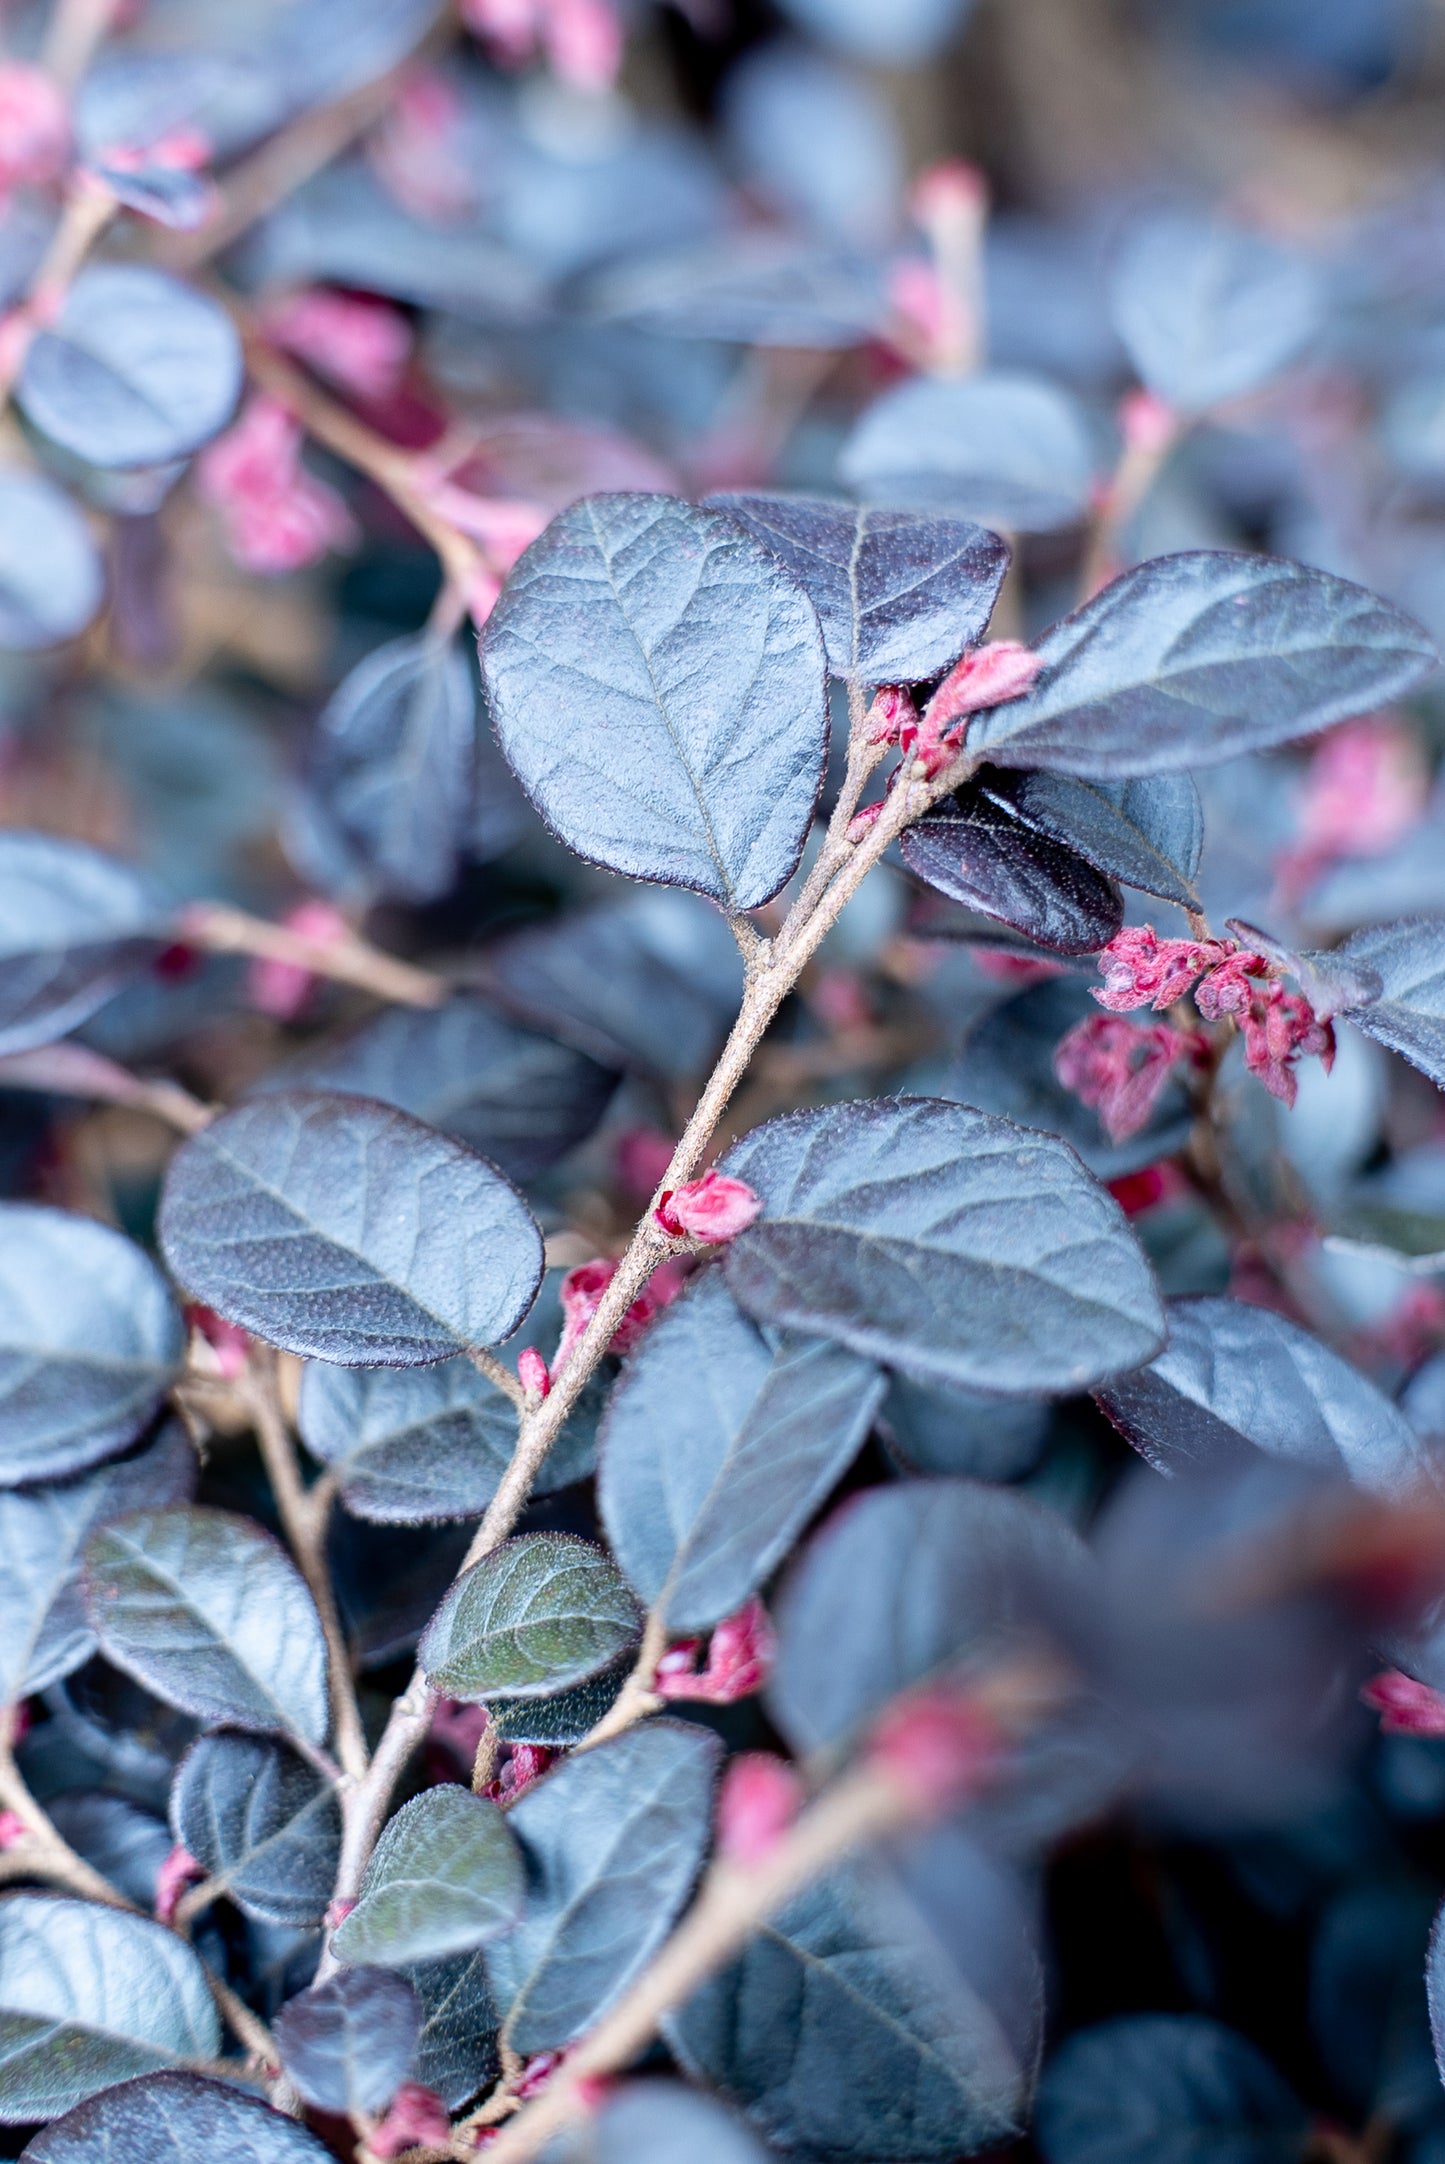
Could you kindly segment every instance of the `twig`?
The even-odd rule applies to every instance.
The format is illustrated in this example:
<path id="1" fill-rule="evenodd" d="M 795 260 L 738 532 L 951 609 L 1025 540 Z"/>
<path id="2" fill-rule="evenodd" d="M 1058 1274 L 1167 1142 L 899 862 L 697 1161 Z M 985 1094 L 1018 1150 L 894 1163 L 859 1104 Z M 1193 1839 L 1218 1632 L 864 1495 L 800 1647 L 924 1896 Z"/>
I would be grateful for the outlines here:
<path id="1" fill-rule="evenodd" d="M 249 1354 L 243 1389 L 254 1418 L 258 1444 L 287 1539 L 316 1606 L 326 1643 L 334 1735 L 341 1769 L 353 1782 L 365 1778 L 369 1759 L 352 1677 L 350 1657 L 341 1624 L 325 1552 L 325 1533 L 331 1490 L 320 1509 L 302 1483 L 294 1442 L 280 1402 L 273 1352 L 258 1346 Z"/>
<path id="2" fill-rule="evenodd" d="M 468 1357 L 480 1373 L 500 1391 L 520 1410 L 526 1404 L 526 1394 L 517 1376 L 487 1348 L 475 1347 L 469 1349 Z"/>
<path id="3" fill-rule="evenodd" d="M 119 0 L 57 0 L 40 53 L 40 65 L 66 89 L 73 88 L 85 72 L 94 51 L 109 29 L 119 9 Z"/>
<path id="4" fill-rule="evenodd" d="M 177 921 L 180 939 L 214 953 L 238 953 L 291 964 L 323 977 L 353 985 L 385 1000 L 421 1008 L 441 1005 L 452 989 L 444 978 L 401 961 L 354 936 L 333 942 L 316 940 L 224 904 L 205 902 L 190 905 Z"/>
<path id="5" fill-rule="evenodd" d="M 110 190 L 92 176 L 79 175 L 73 182 L 47 251 L 34 275 L 24 301 L 5 318 L 0 337 L 0 406 L 8 400 L 35 335 L 56 320 L 75 276 L 95 242 L 115 215 L 118 203 Z"/>
<path id="6" fill-rule="evenodd" d="M 625 1730 L 637 1721 L 660 1709 L 665 1702 L 654 1689 L 657 1665 L 667 1647 L 666 1588 L 649 1613 L 635 1662 L 612 1706 L 574 1747 L 574 1752 L 593 1748 Z"/>
<path id="7" fill-rule="evenodd" d="M 214 1108 L 198 1100 L 178 1084 L 165 1079 L 146 1081 L 108 1058 L 71 1039 L 0 1057 L 0 1087 L 28 1089 L 86 1098 L 146 1111 L 184 1134 L 194 1133 L 214 1118 Z"/>

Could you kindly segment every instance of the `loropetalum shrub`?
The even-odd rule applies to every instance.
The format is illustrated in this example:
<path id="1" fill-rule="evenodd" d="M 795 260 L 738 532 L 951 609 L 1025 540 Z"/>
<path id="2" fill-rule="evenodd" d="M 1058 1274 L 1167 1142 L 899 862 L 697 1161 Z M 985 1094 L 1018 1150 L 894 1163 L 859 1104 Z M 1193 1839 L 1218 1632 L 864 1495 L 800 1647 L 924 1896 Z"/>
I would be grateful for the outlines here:
<path id="1" fill-rule="evenodd" d="M 1410 488 L 1439 480 L 1439 383 L 1381 357 L 1357 319 L 1377 229 L 1297 247 L 1191 212 L 1137 219 L 1114 247 L 1101 362 L 1068 384 L 982 359 L 1020 325 L 986 301 L 988 190 L 967 166 L 890 185 L 884 108 L 835 55 L 927 64 L 965 9 L 790 7 L 822 46 L 766 45 L 739 60 L 724 101 L 752 223 L 713 150 L 641 115 L 615 87 L 626 47 L 659 27 L 604 0 L 309 0 L 230 11 L 62 0 L 21 19 L 0 76 L 4 816 L 0 869 L 0 2115 L 10 2152 L 57 2164 L 451 2157 L 933 2163 L 1031 2141 L 1048 2164 L 1433 2159 L 1445 2134 L 1445 1954 L 1429 1926 L 1445 1870 L 1445 1299 L 1445 836 L 1429 777 L 1441 719 L 1430 583 L 1397 544 Z M 1272 429 L 1310 458 L 1239 481 Z M 874 143 L 872 195 L 825 138 Z M 1419 293 L 1374 285 L 1386 343 Z"/>

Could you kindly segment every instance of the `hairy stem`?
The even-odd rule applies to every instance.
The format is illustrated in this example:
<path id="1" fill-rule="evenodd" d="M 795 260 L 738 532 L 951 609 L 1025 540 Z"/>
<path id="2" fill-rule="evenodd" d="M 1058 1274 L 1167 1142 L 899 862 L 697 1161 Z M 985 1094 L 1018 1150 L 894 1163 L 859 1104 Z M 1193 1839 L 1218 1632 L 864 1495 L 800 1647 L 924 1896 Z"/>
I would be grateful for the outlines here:
<path id="1" fill-rule="evenodd" d="M 281 1403 L 274 1354 L 255 1347 L 248 1360 L 245 1394 L 253 1415 L 260 1451 L 290 1548 L 316 1605 L 326 1643 L 333 1730 L 341 1771 L 354 1782 L 366 1777 L 368 1754 L 353 1681 L 350 1657 L 340 1620 L 325 1551 L 326 1528 L 332 1489 L 308 1493 L 302 1480 L 294 1440 Z"/>
<path id="2" fill-rule="evenodd" d="M 649 1613 L 634 1665 L 613 1705 L 573 1748 L 575 1752 L 590 1749 L 621 1733 L 638 1720 L 660 1709 L 665 1702 L 654 1689 L 658 1663 L 667 1647 L 665 1595 Z"/>

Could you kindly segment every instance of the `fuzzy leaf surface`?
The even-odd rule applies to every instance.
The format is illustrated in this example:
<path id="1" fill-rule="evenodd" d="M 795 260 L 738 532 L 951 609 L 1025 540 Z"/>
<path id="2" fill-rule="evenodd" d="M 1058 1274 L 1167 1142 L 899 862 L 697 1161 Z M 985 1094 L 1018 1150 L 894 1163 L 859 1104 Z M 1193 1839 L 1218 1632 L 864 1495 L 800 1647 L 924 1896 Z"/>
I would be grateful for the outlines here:
<path id="1" fill-rule="evenodd" d="M 542 1242 L 536 1223 L 510 1183 L 478 1155 L 394 1108 L 336 1093 L 292 1091 L 258 1098 L 227 1112 L 184 1144 L 168 1168 L 159 1221 L 161 1243 L 176 1277 L 219 1313 L 292 1352 L 348 1365 L 421 1365 L 508 1336 L 532 1305 L 542 1273 Z"/>
<path id="2" fill-rule="evenodd" d="M 842 449 L 839 477 L 866 499 L 915 511 L 969 518 L 1006 531 L 1046 531 L 1072 524 L 1087 508 L 1095 461 L 1088 430 L 1075 402 L 1043 377 L 991 371 L 959 382 L 918 377 L 886 392 L 866 409 Z"/>
<path id="3" fill-rule="evenodd" d="M 992 787 L 990 778 L 970 781 L 902 833 L 899 848 L 909 869 L 929 886 L 970 908 L 1008 924 L 1041 945 L 1068 954 L 1094 953 L 1114 937 L 1123 924 L 1123 902 L 1117 886 L 1081 854 L 1023 821 L 1005 794 Z"/>
<path id="4" fill-rule="evenodd" d="M 485 1950 L 505 2041 L 523 2055 L 567 2044 L 612 2003 L 662 1943 L 696 1876 L 707 1841 L 719 1745 L 700 1727 L 653 1719 L 563 1763 L 522 1796 L 507 1816 L 526 1864 L 526 1900 L 521 1924 Z"/>
<path id="5" fill-rule="evenodd" d="M 586 499 L 558 517 L 518 562 L 483 636 L 483 671 L 500 743 L 530 797 L 559 837 L 587 859 L 631 876 L 696 889 L 732 911 L 757 907 L 778 892 L 797 866 L 820 786 L 827 745 L 825 655 L 813 605 L 771 554 L 729 520 L 661 496 L 606 495 Z"/>
<path id="6" fill-rule="evenodd" d="M 143 1250 L 117 1232 L 88 1218 L 32 1204 L 4 1203 L 0 1205 L 0 1482 L 7 1486 L 62 1477 L 90 1467 L 132 1443 L 155 1412 L 181 1361 L 185 1343 L 182 1319 L 168 1285 Z"/>
<path id="7" fill-rule="evenodd" d="M 1095 1393 L 1102 1408 L 1141 1455 L 1162 1471 L 1248 1453 L 1248 1448 L 1326 1472 L 1343 1472 L 1360 1485 L 1384 1494 L 1402 1494 L 1427 1476 L 1428 1460 L 1405 1416 L 1370 1380 L 1315 1337 L 1271 1310 L 1221 1297 L 1198 1297 L 1168 1303 L 1168 1344 L 1150 1365 L 1114 1379 Z"/>
<path id="8" fill-rule="evenodd" d="M 420 2034 L 423 2013 L 417 1995 L 405 1978 L 381 1967 L 349 1967 L 290 2000 L 278 2014 L 273 2028 L 283 2067 L 304 2099 L 317 2108 L 334 2113 L 378 2113 L 384 2109 L 408 2073 Z"/>
<path id="9" fill-rule="evenodd" d="M 334 1887 L 341 1835 L 340 1809 L 334 1786 L 289 1747 L 270 1738 L 224 1733 L 199 1737 L 181 1761 L 171 1793 L 170 1814 L 175 1840 L 201 1862 L 207 1874 L 246 1914 L 264 1922 L 297 1928 L 320 1927 Z"/>
<path id="10" fill-rule="evenodd" d="M 161 950 L 166 937 L 162 913 L 147 883 L 130 867 L 82 844 L 35 832 L 13 831 L 0 835 L 0 1055 L 23 1050 L 54 1040 L 84 1021 L 130 979 L 147 967 Z"/>
<path id="11" fill-rule="evenodd" d="M 1002 538 L 975 523 L 808 496 L 738 493 L 711 496 L 706 504 L 744 527 L 783 564 L 812 600 L 822 626 L 831 673 L 870 685 L 932 680 L 984 635 L 1010 556 Z"/>
<path id="12" fill-rule="evenodd" d="M 915 1377 L 1010 1393 L 1070 1391 L 1150 1357 L 1163 1337 L 1163 1317 L 1152 1275 L 1118 1207 L 1060 1141 L 939 1099 L 905 1097 L 864 1101 L 781 1116 L 730 1150 L 722 1169 L 750 1185 L 764 1201 L 762 1218 L 729 1245 L 725 1261 L 729 1289 L 759 1321 L 825 1336 Z"/>
<path id="13" fill-rule="evenodd" d="M 1432 640 L 1412 618 L 1367 590 L 1330 574 L 1279 559 L 1220 550 L 1196 550 L 1158 558 L 1127 571 L 1035 643 L 1042 669 L 1027 694 L 976 719 L 968 741 L 1009 766 L 1040 768 L 1107 780 L 1209 765 L 1316 733 L 1347 717 L 1390 703 L 1425 680 L 1439 663 Z"/>
<path id="14" fill-rule="evenodd" d="M 875 1364 L 824 1340 L 785 1334 L 774 1348 L 734 1302 L 720 1273 L 710 1273 L 664 1314 L 627 1365 L 610 1401 L 601 1439 L 599 1501 L 608 1540 L 628 1580 L 649 1608 L 661 1603 L 675 1632 L 703 1630 L 739 1608 L 778 1562 L 856 1454 L 881 1402 L 885 1381 Z"/>
<path id="15" fill-rule="evenodd" d="M 469 1952 L 514 1925 L 522 1907 L 523 1869 L 509 1821 L 491 1801 L 452 1784 L 430 1789 L 405 1806 L 386 1825 L 366 1872 L 358 1904 L 333 1935 L 334 1951 L 346 1963 L 380 1962 L 392 1968 Z"/>
<path id="16" fill-rule="evenodd" d="M 1005 804 L 1028 826 L 1073 850 L 1111 878 L 1189 909 L 1199 907 L 1193 883 L 1203 850 L 1204 822 L 1197 788 L 1189 773 L 1164 773 L 1117 782 L 1044 772 L 1010 772 L 990 768 L 987 781 L 994 800 Z"/>
<path id="17" fill-rule="evenodd" d="M 81 2104 L 36 2135 L 23 2154 L 35 2164 L 183 2164 L 195 2164 L 198 2158 L 226 2159 L 226 2164 L 324 2164 L 330 2152 L 297 2121 L 232 2085 L 193 2074 L 165 2072 L 125 2081 Z"/>
<path id="18" fill-rule="evenodd" d="M 85 1598 L 93 1627 L 105 1656 L 167 1702 L 205 1722 L 264 1732 L 290 1733 L 314 1745 L 325 1741 L 329 1722 L 325 1646 L 319 1619 L 304 1581 L 278 1543 L 248 1520 L 212 1509 L 178 1507 L 132 1513 L 93 1533 L 85 1553 Z"/>
<path id="19" fill-rule="evenodd" d="M 537 1533 L 505 1541 L 456 1580 L 422 1639 L 418 1657 L 432 1687 L 451 1699 L 484 1704 L 494 1697 L 546 1697 L 599 1673 L 635 1643 L 641 1626 L 637 1606 L 618 1570 L 603 1550 L 570 1535 Z"/>
<path id="20" fill-rule="evenodd" d="M 156 464 L 183 456 L 214 436 L 230 417 L 242 383 L 241 343 L 229 318 L 216 303 L 188 285 L 156 269 L 138 264 L 92 263 L 78 273 L 56 321 L 30 343 L 16 386 L 16 398 L 27 419 L 54 443 L 96 467 L 121 468 Z"/>
<path id="21" fill-rule="evenodd" d="M 1376 973 L 1381 983 L 1381 996 L 1364 1005 L 1343 1008 L 1346 1018 L 1380 1043 L 1402 1055 L 1440 1087 L 1445 1087 L 1445 916 L 1409 917 L 1356 932 L 1338 952 L 1345 962 Z"/>
<path id="22" fill-rule="evenodd" d="M 199 1958 L 181 1939 L 150 1920 L 86 1900 L 26 1892 L 0 1899 L 0 2122 L 12 2124 L 53 2117 L 109 2085 L 184 2060 L 215 2057 L 222 2043 L 219 2022 Z"/>

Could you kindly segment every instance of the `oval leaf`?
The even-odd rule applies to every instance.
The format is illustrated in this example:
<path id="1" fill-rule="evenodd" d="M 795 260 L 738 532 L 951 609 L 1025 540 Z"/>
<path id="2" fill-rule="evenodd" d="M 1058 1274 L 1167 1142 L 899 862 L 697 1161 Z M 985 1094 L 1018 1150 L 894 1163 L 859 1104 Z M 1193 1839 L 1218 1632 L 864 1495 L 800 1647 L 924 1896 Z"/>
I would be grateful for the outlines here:
<path id="1" fill-rule="evenodd" d="M 416 1993 L 405 1979 L 380 1967 L 350 1968 L 295 1997 L 280 2009 L 273 2028 L 283 2067 L 306 2103 L 336 2114 L 377 2113 L 386 2107 L 409 2071 L 420 2035 L 422 2012 Z"/>
<path id="2" fill-rule="evenodd" d="M 1129 570 L 1036 642 L 1042 670 L 1027 694 L 976 719 L 968 740 L 1011 766 L 1054 769 L 1103 780 L 1206 765 L 1293 740 L 1398 698 L 1428 678 L 1439 660 L 1424 629 L 1392 604 L 1341 578 L 1276 558 L 1203 549 L 1162 557 Z"/>
<path id="3" fill-rule="evenodd" d="M 170 1799 L 171 1824 L 176 1842 L 196 1858 L 210 1880 L 248 1915 L 260 1921 L 295 1928 L 319 1928 L 334 1890 L 341 1835 L 340 1807 L 334 1786 L 286 1745 L 259 1737 L 222 1734 L 198 1738 L 178 1767 Z"/>
<path id="4" fill-rule="evenodd" d="M 480 1703 L 493 1697 L 545 1697 L 599 1673 L 636 1642 L 640 1625 L 637 1607 L 615 1566 L 601 1549 L 566 1534 L 530 1534 L 504 1542 L 456 1580 L 421 1641 L 418 1658 L 431 1686 L 450 1698 Z"/>
<path id="5" fill-rule="evenodd" d="M 741 2124 L 717 2102 L 680 2082 L 656 2079 L 626 2083 L 610 2091 L 592 2125 L 597 2164 L 673 2164 L 684 2155 L 691 2164 L 767 2164 L 766 2155 Z"/>
<path id="6" fill-rule="evenodd" d="M 183 1507 L 131 1513 L 92 1535 L 86 1550 L 85 1598 L 93 1626 L 105 1656 L 161 1698 L 204 1722 L 261 1731 L 289 1732 L 312 1744 L 324 1742 L 328 1727 L 326 1655 L 321 1625 L 303 1580 L 277 1543 L 248 1521 L 216 1510 Z"/>
<path id="7" fill-rule="evenodd" d="M 161 2073 L 129 2080 L 80 2105 L 36 2135 L 23 2154 L 35 2164 L 129 2164 L 132 2158 L 151 2164 L 197 2164 L 198 2158 L 225 2159 L 225 2164 L 325 2164 L 330 2152 L 298 2123 L 232 2085 L 186 2073 Z"/>
<path id="8" fill-rule="evenodd" d="M 779 892 L 797 866 L 821 783 L 827 744 L 825 657 L 814 608 L 770 554 L 728 520 L 664 496 L 611 495 L 588 498 L 560 516 L 522 556 L 485 628 L 483 672 L 501 747 L 546 821 L 581 856 L 631 876 L 696 889 L 734 912 L 757 907 Z"/>
<path id="9" fill-rule="evenodd" d="M 1402 1055 L 1438 1085 L 1445 1089 L 1445 916 L 1409 917 L 1356 932 L 1338 952 L 1343 963 L 1376 973 L 1381 984 L 1380 996 L 1363 1005 L 1343 1008 L 1347 1019 L 1382 1044 Z"/>
<path id="10" fill-rule="evenodd" d="M 1163 211 L 1130 234 L 1118 262 L 1111 295 L 1114 322 L 1143 382 L 1182 413 L 1196 414 L 1258 388 L 1298 355 L 1319 324 L 1322 298 L 1317 277 L 1300 257 L 1244 228 L 1182 212 Z"/>
<path id="11" fill-rule="evenodd" d="M 567 1759 L 544 1780 L 525 1791 L 507 1818 L 521 1846 L 527 1871 L 526 1907 L 519 1927 L 487 1948 L 486 1961 L 507 2044 L 523 2055 L 563 2046 L 594 2021 L 636 1976 L 666 1935 L 697 1873 L 708 1838 L 712 1789 L 720 1746 L 706 1730 L 671 1721 L 651 1721 L 587 1752 Z"/>
<path id="12" fill-rule="evenodd" d="M 143 466 L 173 460 L 199 447 L 223 426 L 235 408 L 242 377 L 241 343 L 228 316 L 212 301 L 164 272 L 136 264 L 91 264 L 80 271 L 53 326 L 40 332 L 29 346 L 16 387 L 16 399 L 29 421 L 51 440 L 92 465 L 107 468 Z"/>
<path id="13" fill-rule="evenodd" d="M 64 492 L 44 477 L 9 469 L 0 472 L 0 648 L 30 652 L 55 645 L 81 632 L 99 609 L 105 585 L 100 557 L 84 518 Z"/>
<path id="14" fill-rule="evenodd" d="M 988 769 L 990 791 L 995 801 L 1006 804 L 1026 825 L 1073 850 L 1114 879 L 1192 910 L 1200 907 L 1193 883 L 1202 853 L 1205 826 L 1196 783 L 1188 773 L 1161 774 L 1118 782 L 1094 781 L 1040 771 L 1015 773 Z"/>
<path id="15" fill-rule="evenodd" d="M 1010 373 L 984 373 L 963 381 L 917 378 L 885 393 L 867 409 L 844 446 L 838 465 L 839 476 L 869 500 L 976 519 L 1007 531 L 1046 531 L 1072 523 L 1087 510 L 1095 463 L 1089 432 L 1075 403 L 1045 379 Z"/>
<path id="16" fill-rule="evenodd" d="M 151 1419 L 180 1364 L 185 1342 L 181 1317 L 166 1282 L 142 1250 L 108 1226 L 35 1204 L 0 1203 L 0 1485 L 51 1479 L 86 1468 L 126 1447 Z"/>
<path id="17" fill-rule="evenodd" d="M 407 1805 L 386 1825 L 366 1873 L 359 1902 L 332 1935 L 336 1956 L 346 1963 L 380 1962 L 393 1967 L 470 1951 L 514 1925 L 523 1905 L 523 1869 L 509 1824 L 495 1804 L 456 1785 L 433 1787 Z"/>
<path id="18" fill-rule="evenodd" d="M 1167 1348 L 1145 1368 L 1116 1378 L 1095 1393 L 1100 1406 L 1142 1456 L 1162 1471 L 1247 1454 L 1251 1446 L 1269 1455 L 1329 1472 L 1343 1471 L 1359 1485 L 1384 1494 L 1405 1493 L 1429 1476 L 1429 1458 L 1403 1414 L 1366 1377 L 1317 1339 L 1271 1310 L 1225 1298 L 1201 1297 L 1169 1302 Z"/>
<path id="19" fill-rule="evenodd" d="M 162 914 L 150 889 L 130 868 L 83 845 L 37 833 L 11 831 L 0 836 L 0 1055 L 50 1042 L 89 1018 L 127 981 L 153 961 L 167 940 Z"/>
<path id="20" fill-rule="evenodd" d="M 411 2078 L 437 2093 L 450 2111 L 458 2111 L 495 2078 L 499 2068 L 496 2019 L 488 1987 L 484 1954 L 479 1950 L 471 1954 L 421 1963 L 406 1972 L 423 2008 L 423 2023 Z"/>
<path id="21" fill-rule="evenodd" d="M 780 1560 L 859 1450 L 881 1400 L 885 1380 L 875 1365 L 823 1340 L 784 1336 L 775 1350 L 734 1303 L 720 1274 L 713 1271 L 665 1313 L 627 1364 L 609 1403 L 602 1434 L 598 1500 L 610 1545 L 634 1590 L 677 1631 L 703 1630 L 737 1610 Z"/>
<path id="22" fill-rule="evenodd" d="M 187 1501 L 194 1491 L 197 1473 L 196 1455 L 179 1423 L 171 1423 L 144 1452 L 60 1487 L 0 1492 L 0 1704 L 8 1705 L 45 1689 L 84 1664 L 97 1648 L 80 1593 L 80 1558 L 92 1528 L 130 1510 Z"/>
<path id="23" fill-rule="evenodd" d="M 1250 2042 L 1218 2023 L 1197 2015 L 1138 2015 L 1102 2023 L 1071 2036 L 1053 2058 L 1039 2090 L 1035 2135 L 1047 2164 L 1195 2164 L 1200 2157 L 1228 2159 L 1230 2164 L 1296 2164 L 1306 2138 L 1307 2118 L 1303 2106 Z"/>
<path id="24" fill-rule="evenodd" d="M 1009 1393 L 1073 1390 L 1150 1357 L 1162 1338 L 1163 1316 L 1151 1273 L 1118 1207 L 1061 1142 L 943 1100 L 897 1097 L 789 1114 L 758 1129 L 728 1154 L 723 1167 L 762 1196 L 763 1216 L 727 1247 L 728 1285 L 741 1305 L 760 1320 L 826 1336 L 914 1376 Z"/>
<path id="25" fill-rule="evenodd" d="M 899 844 L 905 863 L 918 878 L 953 899 L 1017 929 L 1040 944 L 1071 955 L 1095 952 L 1113 938 L 1123 924 L 1123 903 L 1118 888 L 1081 855 L 1021 821 L 1009 802 L 981 778 L 971 781 L 902 833 Z"/>
<path id="26" fill-rule="evenodd" d="M 0 1899 L 0 2122 L 11 2124 L 51 2118 L 114 2083 L 183 2060 L 215 2058 L 222 2035 L 204 1970 L 193 1950 L 163 1926 L 120 1910 L 73 1898 L 20 1892 Z"/>
<path id="27" fill-rule="evenodd" d="M 335 1093 L 293 1091 L 258 1098 L 222 1116 L 183 1145 L 169 1167 L 159 1219 L 160 1240 L 175 1275 L 214 1310 L 288 1350 L 345 1364 L 421 1365 L 510 1335 L 532 1304 L 542 1273 L 542 1241 L 536 1224 L 510 1183 L 474 1153 L 393 1108 Z"/>
<path id="28" fill-rule="evenodd" d="M 820 619 L 832 673 L 869 685 L 913 683 L 935 678 L 984 634 L 1009 562 L 1009 547 L 999 536 L 971 522 L 861 506 L 834 499 L 770 494 L 719 494 L 705 501 L 745 528 L 781 562 L 813 602 Z"/>

